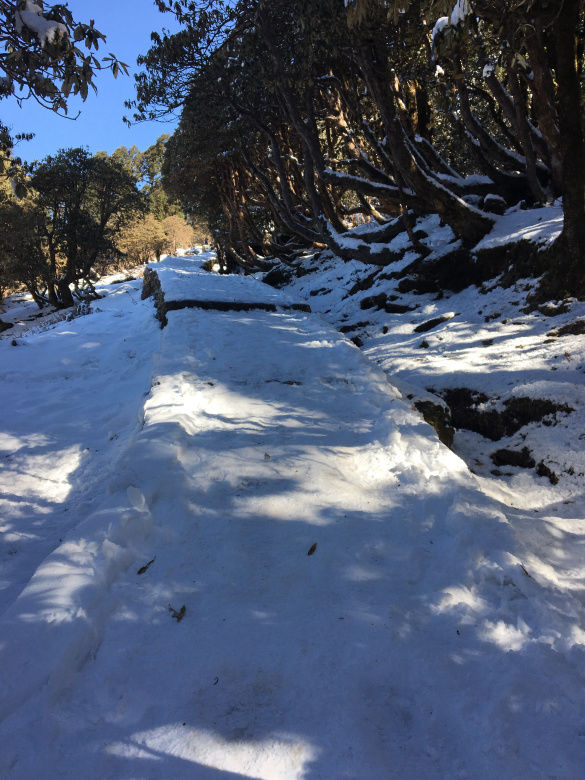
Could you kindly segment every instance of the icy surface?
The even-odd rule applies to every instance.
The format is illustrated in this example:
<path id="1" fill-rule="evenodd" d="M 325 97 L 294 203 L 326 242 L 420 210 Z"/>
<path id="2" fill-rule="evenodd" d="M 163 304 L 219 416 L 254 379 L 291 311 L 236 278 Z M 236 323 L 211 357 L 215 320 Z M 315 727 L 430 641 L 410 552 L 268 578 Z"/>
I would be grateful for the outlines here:
<path id="1" fill-rule="evenodd" d="M 34 557 L 24 555 L 27 540 L 2 548 L 1 577 L 13 583 L 0 621 L 0 777 L 201 778 L 213 777 L 306 778 L 580 777 L 585 758 L 583 500 L 578 482 L 532 494 L 535 482 L 526 481 L 524 499 L 513 483 L 471 473 L 462 459 L 446 448 L 390 381 L 394 372 L 402 388 L 432 373 L 445 378 L 447 359 L 460 361 L 462 372 L 481 375 L 480 354 L 489 372 L 505 352 L 511 381 L 547 381 L 544 353 L 526 363 L 522 350 L 479 347 L 483 327 L 494 337 L 527 339 L 525 329 L 496 319 L 482 326 L 474 316 L 471 291 L 440 303 L 420 296 L 412 315 L 375 315 L 364 354 L 317 315 L 257 312 L 225 313 L 189 309 L 169 313 L 166 329 L 159 330 L 150 301 L 140 302 L 138 281 L 109 287 L 94 313 L 17 340 L 0 339 L 3 403 L 1 424 L 4 452 L 17 461 L 5 485 L 14 495 L 2 516 L 12 531 L 52 529 Z M 370 317 L 358 303 L 384 283 L 341 301 L 365 267 L 331 260 L 290 287 L 292 297 L 306 297 L 328 317 Z M 156 268 L 193 276 L 183 288 L 190 298 L 202 282 L 220 300 L 258 299 L 258 281 L 241 277 L 216 277 L 206 283 L 194 264 L 173 260 Z M 457 315 L 427 338 L 446 338 L 446 350 L 420 351 L 413 326 L 445 310 Z M 516 306 L 496 288 L 485 293 L 486 310 Z M 536 316 L 530 326 L 538 349 L 544 327 Z M 266 288 L 267 300 L 284 300 L 281 293 Z M 309 296 L 317 283 L 332 292 Z M 85 505 L 79 493 L 87 478 Z"/>

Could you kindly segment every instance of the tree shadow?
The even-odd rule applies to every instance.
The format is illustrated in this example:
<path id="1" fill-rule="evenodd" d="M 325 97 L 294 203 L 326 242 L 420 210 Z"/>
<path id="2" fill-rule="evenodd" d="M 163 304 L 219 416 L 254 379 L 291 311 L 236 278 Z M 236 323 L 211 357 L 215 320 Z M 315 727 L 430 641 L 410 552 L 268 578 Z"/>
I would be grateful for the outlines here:
<path id="1" fill-rule="evenodd" d="M 16 708 L 0 733 L 16 775 L 23 776 L 40 761 L 62 776 L 80 768 L 91 777 L 370 777 L 571 777 L 583 761 L 583 642 L 579 639 L 584 611 L 580 600 L 523 567 L 516 532 L 531 517 L 482 496 L 460 464 L 374 374 L 356 350 L 331 338 L 333 358 L 318 365 L 302 356 L 307 334 L 300 323 L 288 329 L 271 315 L 213 323 L 202 332 L 195 314 L 181 312 L 186 362 L 176 355 L 161 359 L 157 381 L 145 405 L 144 426 L 120 461 L 109 508 L 94 517 L 95 526 L 80 530 L 80 540 L 96 540 L 96 529 L 108 529 L 87 582 L 78 582 L 69 597 L 85 614 L 71 612 L 69 622 L 40 623 L 38 616 L 54 600 L 49 590 L 33 592 L 23 650 L 42 635 L 45 673 L 29 689 L 37 716 L 50 725 L 35 732 L 35 756 L 26 745 L 31 733 L 12 726 Z M 248 366 L 246 382 L 233 383 L 238 370 L 236 329 L 252 327 L 243 338 L 271 337 L 272 357 L 299 347 L 297 364 L 285 363 L 286 375 L 301 385 L 267 382 L 276 366 Z M 89 569 L 82 550 L 71 545 L 58 553 L 76 576 Z M 144 508 L 120 502 L 130 484 L 142 492 Z M 181 622 L 174 620 L 168 606 L 187 609 Z"/>

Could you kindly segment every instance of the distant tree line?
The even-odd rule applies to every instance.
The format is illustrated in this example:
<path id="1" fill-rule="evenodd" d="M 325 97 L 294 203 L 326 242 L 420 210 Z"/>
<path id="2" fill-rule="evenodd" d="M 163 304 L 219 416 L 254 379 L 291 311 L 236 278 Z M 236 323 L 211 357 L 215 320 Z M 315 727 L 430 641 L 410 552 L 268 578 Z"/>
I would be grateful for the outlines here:
<path id="1" fill-rule="evenodd" d="M 17 165 L 5 151 L 0 159 L 0 237 L 0 293 L 24 286 L 40 306 L 70 307 L 79 299 L 95 297 L 94 283 L 99 274 L 113 267 L 143 263 L 181 247 L 188 248 L 194 239 L 193 226 L 187 223 L 178 206 L 165 195 L 161 183 L 161 165 L 167 136 L 161 136 L 155 144 L 142 153 L 135 147 L 120 147 L 111 156 L 102 151 L 94 155 L 82 148 L 62 150 L 28 167 Z"/>
<path id="2" fill-rule="evenodd" d="M 224 262 L 255 270 L 273 253 L 284 259 L 303 246 L 329 247 L 341 257 L 384 266 L 394 259 L 387 245 L 397 230 L 407 229 L 415 248 L 424 251 L 412 229 L 413 216 L 436 211 L 467 247 L 475 245 L 494 225 L 494 214 L 518 202 L 528 206 L 546 205 L 562 195 L 565 221 L 554 258 L 565 260 L 565 272 L 582 281 L 585 252 L 585 151 L 582 126 L 584 39 L 583 0 L 237 0 L 177 0 L 173 3 L 158 0 L 159 9 L 175 14 L 183 29 L 175 34 L 153 34 L 153 47 L 141 60 L 145 70 L 137 78 L 136 118 L 149 118 L 180 111 L 180 127 L 168 142 L 163 171 L 166 190 L 190 213 L 205 213 Z M 379 227 L 356 238 L 347 233 L 355 215 L 376 221 Z"/>

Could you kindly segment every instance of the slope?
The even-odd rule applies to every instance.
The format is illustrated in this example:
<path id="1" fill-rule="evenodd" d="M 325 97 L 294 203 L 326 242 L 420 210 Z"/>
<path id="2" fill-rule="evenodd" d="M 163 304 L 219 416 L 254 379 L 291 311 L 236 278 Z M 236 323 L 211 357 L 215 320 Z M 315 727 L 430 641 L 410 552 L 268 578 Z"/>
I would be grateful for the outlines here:
<path id="1" fill-rule="evenodd" d="M 0 774 L 11 777 L 351 777 L 575 777 L 584 763 L 583 606 L 578 593 L 534 578 L 524 564 L 524 533 L 535 517 L 485 495 L 477 479 L 405 402 L 381 372 L 355 346 L 316 316 L 282 311 L 219 312 L 185 309 L 168 312 L 168 326 L 152 336 L 153 374 L 139 429 L 120 455 L 103 504 L 70 531 L 64 542 L 44 561 L 2 619 L 0 683 L 3 693 Z M 229 300 L 232 277 L 212 277 L 218 299 Z M 195 287 L 201 271 L 182 262 L 178 270 Z M 253 301 L 263 295 L 260 283 L 248 279 Z"/>

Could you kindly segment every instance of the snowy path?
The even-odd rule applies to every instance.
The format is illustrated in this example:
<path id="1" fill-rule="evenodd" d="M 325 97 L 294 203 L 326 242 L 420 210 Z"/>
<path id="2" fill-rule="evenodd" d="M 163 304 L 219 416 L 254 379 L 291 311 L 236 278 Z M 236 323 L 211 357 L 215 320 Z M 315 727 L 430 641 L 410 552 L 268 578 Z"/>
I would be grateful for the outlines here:
<path id="1" fill-rule="evenodd" d="M 5 612 L 0 632 L 0 776 L 19 778 L 228 778 L 491 778 L 578 777 L 584 764 L 583 609 L 577 595 L 539 584 L 524 572 L 510 520 L 515 511 L 482 495 L 462 462 L 439 443 L 433 431 L 400 400 L 382 372 L 368 363 L 354 346 L 314 316 L 266 312 L 226 313 L 185 310 L 169 313 L 169 325 L 151 338 L 155 357 L 151 391 L 144 404 L 143 425 L 121 455 L 106 503 L 79 525 L 37 571 L 20 598 Z M 169 605 L 186 613 L 179 623 L 169 613 Z"/>
<path id="2" fill-rule="evenodd" d="M 57 327 L 17 340 L 17 347 L 12 346 L 13 331 L 7 331 L 1 341 L 0 410 L 0 614 L 20 592 L 38 565 L 59 543 L 67 531 L 89 513 L 95 500 L 100 500 L 116 460 L 137 425 L 152 369 L 152 341 L 159 336 L 149 303 L 140 301 L 140 282 L 114 286 L 106 299 L 93 303 L 94 315 L 60 323 Z"/>

